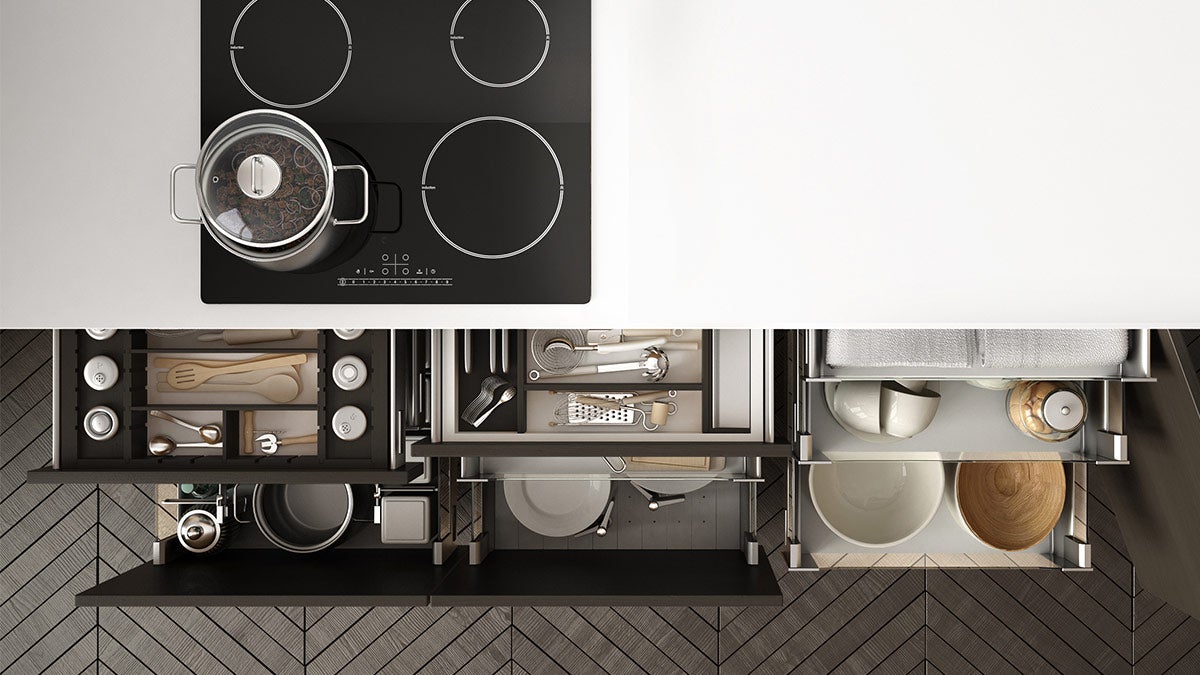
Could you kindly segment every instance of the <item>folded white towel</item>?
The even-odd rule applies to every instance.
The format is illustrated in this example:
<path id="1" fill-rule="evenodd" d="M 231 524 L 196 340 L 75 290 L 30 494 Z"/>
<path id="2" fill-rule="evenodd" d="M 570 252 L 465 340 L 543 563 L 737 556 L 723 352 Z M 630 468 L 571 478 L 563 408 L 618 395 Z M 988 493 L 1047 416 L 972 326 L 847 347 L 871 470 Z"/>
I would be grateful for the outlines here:
<path id="1" fill-rule="evenodd" d="M 858 330 L 832 329 L 827 333 L 825 361 L 832 367 L 909 367 L 966 368 L 975 364 L 977 351 L 974 331 L 953 329 L 921 330 L 892 329 L 880 330 Z"/>
<path id="2" fill-rule="evenodd" d="M 983 367 L 1012 369 L 1023 368 L 1074 368 L 1118 366 L 1126 360 L 1129 349 L 1128 332 L 1124 330 L 1040 330 L 995 329 L 979 331 L 979 348 Z"/>

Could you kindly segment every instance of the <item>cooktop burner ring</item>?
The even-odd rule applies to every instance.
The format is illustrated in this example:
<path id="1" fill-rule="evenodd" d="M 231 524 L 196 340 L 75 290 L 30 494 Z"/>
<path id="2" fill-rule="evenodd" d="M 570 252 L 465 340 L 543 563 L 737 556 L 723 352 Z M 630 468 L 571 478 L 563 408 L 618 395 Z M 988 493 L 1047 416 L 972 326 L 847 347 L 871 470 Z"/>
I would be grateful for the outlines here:
<path id="1" fill-rule="evenodd" d="M 543 24 L 545 37 L 542 53 L 538 61 L 530 71 L 518 79 L 509 82 L 499 83 L 486 80 L 477 76 L 468 69 L 461 59 L 456 46 L 457 41 L 465 38 L 457 33 L 457 24 L 463 12 L 474 0 L 465 0 L 453 17 L 450 28 L 450 49 L 455 62 L 463 73 L 478 84 L 494 88 L 506 88 L 518 85 L 526 81 L 539 71 L 546 60 L 550 46 L 550 28 L 545 13 L 535 0 L 527 0 L 537 12 Z"/>
<path id="2" fill-rule="evenodd" d="M 244 45 L 239 45 L 236 39 L 239 26 L 247 13 L 259 0 L 250 0 L 246 6 L 242 9 L 234 23 L 230 36 L 229 47 L 231 65 L 238 80 L 246 90 L 250 94 L 260 101 L 270 106 L 283 109 L 295 109 L 307 107 L 320 102 L 333 93 L 340 85 L 349 71 L 353 50 L 351 31 L 349 25 L 340 9 L 334 4 L 333 0 L 323 0 L 334 11 L 341 23 L 346 37 L 346 52 L 345 63 L 339 76 L 330 88 L 314 99 L 299 103 L 286 103 L 273 100 L 257 92 L 247 81 L 238 67 L 237 58 L 237 52 L 244 49 Z"/>
<path id="3" fill-rule="evenodd" d="M 518 120 L 501 116 L 483 116 L 464 121 L 446 132 L 433 147 L 428 156 L 423 169 L 421 179 L 421 200 L 427 218 L 437 234 L 448 244 L 457 250 L 472 257 L 491 260 L 508 258 L 522 254 L 540 243 L 554 227 L 561 212 L 565 193 L 565 183 L 561 163 L 553 148 L 544 136 L 530 126 Z M 436 222 L 426 194 L 435 187 L 428 184 L 428 175 L 431 163 L 442 144 L 455 133 L 466 127 L 482 122 L 500 122 L 514 125 L 533 135 L 545 148 L 553 160 L 558 178 L 558 196 L 554 212 L 547 225 L 536 238 L 518 249 L 498 254 L 483 253 L 469 249 L 457 243 L 448 236 Z"/>

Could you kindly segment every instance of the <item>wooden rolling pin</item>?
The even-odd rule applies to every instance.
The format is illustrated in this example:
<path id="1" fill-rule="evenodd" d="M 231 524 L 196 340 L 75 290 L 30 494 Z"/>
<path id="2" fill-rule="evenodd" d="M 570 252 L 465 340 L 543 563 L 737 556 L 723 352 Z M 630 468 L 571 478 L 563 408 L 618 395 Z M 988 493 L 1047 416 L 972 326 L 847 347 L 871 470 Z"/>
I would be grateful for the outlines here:
<path id="1" fill-rule="evenodd" d="M 657 391 L 632 396 L 620 399 L 608 399 L 585 395 L 579 395 L 575 398 L 577 403 L 613 410 L 619 409 L 623 406 L 656 401 L 662 398 L 666 398 L 670 396 L 670 391 Z"/>
<path id="2" fill-rule="evenodd" d="M 298 331 L 293 329 L 244 329 L 240 330 L 229 329 L 218 332 L 202 334 L 197 339 L 202 342 L 210 342 L 223 341 L 228 345 L 241 345 L 291 340 L 297 337 Z"/>

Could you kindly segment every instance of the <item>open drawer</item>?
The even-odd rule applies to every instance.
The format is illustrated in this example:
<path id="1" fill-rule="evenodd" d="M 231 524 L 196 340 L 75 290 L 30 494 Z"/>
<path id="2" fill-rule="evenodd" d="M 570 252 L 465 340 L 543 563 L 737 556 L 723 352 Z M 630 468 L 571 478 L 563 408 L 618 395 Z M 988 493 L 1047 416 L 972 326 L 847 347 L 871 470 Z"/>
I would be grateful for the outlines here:
<path id="1" fill-rule="evenodd" d="M 120 330 L 97 334 L 81 330 L 54 332 L 54 435 L 52 468 L 29 473 L 31 482 L 169 482 L 177 480 L 227 482 L 274 480 L 396 482 L 407 469 L 397 431 L 395 383 L 395 343 L 392 331 L 180 331 Z M 220 440 L 203 444 L 198 433 L 169 420 L 168 416 L 193 424 L 220 428 Z M 335 381 L 335 366 L 345 360 L 356 365 L 357 386 L 344 386 Z M 266 360 L 278 365 L 239 371 L 247 362 Z M 269 433 L 279 442 L 269 449 L 258 438 Z M 235 364 L 234 372 L 205 373 L 204 368 L 221 368 Z M 100 426 L 88 429 L 97 414 Z M 98 370 L 103 381 L 91 384 Z M 170 439 L 165 452 L 162 439 Z"/>
<path id="2" fill-rule="evenodd" d="M 769 455 L 787 452 L 783 446 L 773 449 L 774 365 L 771 330 L 663 330 L 659 346 L 669 366 L 657 381 L 646 378 L 643 368 L 610 372 L 591 372 L 591 366 L 644 362 L 646 353 L 641 347 L 611 353 L 581 352 L 578 369 L 562 377 L 545 371 L 536 359 L 547 331 L 472 330 L 435 333 L 435 361 L 441 365 L 434 379 L 435 422 L 430 446 L 421 448 L 421 452 L 437 456 L 617 454 Z M 509 400 L 501 402 L 499 393 L 483 397 L 494 410 L 480 421 L 469 411 L 487 381 L 504 380 L 497 392 L 511 388 Z M 599 399 L 617 402 L 628 397 L 644 397 L 644 402 L 605 409 L 585 403 Z M 645 344 L 651 331 L 638 331 L 638 336 L 601 344 Z M 641 448 L 633 452 L 613 451 L 617 445 Z M 577 331 L 591 340 L 601 331 Z M 661 418 L 654 417 L 656 406 L 661 408 Z M 726 450 L 711 449 L 722 444 Z"/>
<path id="3" fill-rule="evenodd" d="M 1084 462 L 1065 463 L 1066 493 L 1062 510 L 1052 531 L 1037 543 L 1021 551 L 1009 552 L 990 547 L 976 538 L 955 518 L 947 501 L 939 498 L 936 512 L 926 526 L 910 539 L 886 548 L 867 546 L 841 538 L 818 513 L 811 495 L 809 477 L 814 465 L 793 461 L 787 470 L 788 491 L 786 560 L 790 570 L 814 570 L 838 568 L 886 567 L 923 568 L 1047 568 L 1068 571 L 1091 569 L 1091 554 L 1088 542 L 1087 514 L 1088 464 Z M 938 464 L 950 485 L 956 463 Z M 877 517 L 886 518 L 889 514 L 884 508 Z"/>
<path id="4" fill-rule="evenodd" d="M 1111 380 L 1073 382 L 1084 392 L 1088 412 L 1082 428 L 1067 440 L 1048 443 L 1021 433 L 1010 423 L 1007 413 L 1007 391 L 982 388 L 961 380 L 933 381 L 926 386 L 940 395 L 940 404 L 928 428 L 911 438 L 897 438 L 882 442 L 852 433 L 840 424 L 830 409 L 837 381 L 804 380 L 799 387 L 799 414 L 798 460 L 815 462 L 840 461 L 932 460 L 939 461 L 1084 461 L 1121 464 L 1128 462 L 1128 446 L 1124 428 L 1124 382 Z"/>
<path id="5" fill-rule="evenodd" d="M 427 606 L 430 592 L 458 560 L 453 539 L 454 503 L 445 480 L 430 486 L 349 484 L 354 506 L 334 545 L 321 551 L 298 553 L 279 548 L 260 530 L 255 515 L 254 484 L 189 485 L 187 494 L 180 487 L 173 497 L 162 497 L 172 486 L 161 486 L 159 504 L 175 518 L 156 524 L 160 539 L 141 543 L 152 551 L 152 560 L 76 596 L 78 606 L 258 606 L 262 605 L 327 606 Z M 176 536 L 175 521 L 201 510 L 213 515 L 219 528 L 215 543 L 205 544 L 209 549 L 191 553 Z M 297 506 L 289 501 L 287 509 L 302 524 L 329 519 L 309 502 Z M 302 525 L 300 537 L 313 536 Z"/>
<path id="6" fill-rule="evenodd" d="M 757 540 L 757 483 L 761 482 L 761 459 L 745 459 L 700 477 L 680 471 L 632 472 L 616 475 L 597 469 L 598 458 L 577 457 L 548 462 L 544 459 L 464 458 L 461 483 L 470 495 L 470 527 L 458 535 L 469 551 L 468 564 L 455 569 L 431 599 L 434 605 L 470 605 L 492 600 L 512 605 L 733 605 L 778 604 L 782 597 Z M 569 481 L 574 481 L 564 494 L 573 494 L 577 488 L 598 491 L 583 519 L 552 535 L 528 520 L 531 509 Z"/>
<path id="7" fill-rule="evenodd" d="M 827 350 L 828 331 L 797 332 L 789 349 L 796 400 L 792 426 L 795 454 L 788 470 L 786 561 L 790 569 L 824 569 L 840 567 L 1009 567 L 1078 570 L 1090 568 L 1087 526 L 1088 473 L 1097 465 L 1130 463 L 1125 418 L 1126 383 L 1151 382 L 1147 331 L 1128 331 L 1125 359 L 1111 348 L 1104 366 L 1065 368 L 1044 365 L 996 369 L 973 364 L 957 368 L 885 365 L 875 367 L 830 365 Z M 953 491 L 953 473 L 960 464 L 1014 462 L 1062 466 L 1066 492 L 1062 508 L 1045 517 L 1058 518 L 1051 531 L 1036 544 L 1012 553 L 990 547 L 974 536 L 956 514 L 950 498 L 939 498 L 931 519 L 913 535 L 892 545 L 870 546 L 837 532 L 816 506 L 809 479 L 816 466 L 825 475 L 858 462 L 889 462 L 889 468 L 905 466 L 933 467 L 946 478 L 936 492 L 939 497 Z M 1049 381 L 1081 392 L 1086 405 L 1080 427 L 1061 441 L 1049 442 L 1023 434 L 1009 417 L 1022 408 L 1009 406 L 1009 384 L 1021 380 Z M 914 391 L 937 392 L 939 401 L 918 431 L 908 437 L 866 432 L 852 420 L 858 410 L 850 394 L 839 403 L 835 398 L 839 387 L 849 383 L 865 392 L 864 382 L 887 382 L 880 398 L 861 397 L 863 412 L 877 411 L 886 419 L 889 410 L 887 386 L 910 397 Z M 900 509 L 868 489 L 857 495 L 841 488 L 842 498 L 865 510 L 878 509 L 878 519 L 892 518 Z"/>

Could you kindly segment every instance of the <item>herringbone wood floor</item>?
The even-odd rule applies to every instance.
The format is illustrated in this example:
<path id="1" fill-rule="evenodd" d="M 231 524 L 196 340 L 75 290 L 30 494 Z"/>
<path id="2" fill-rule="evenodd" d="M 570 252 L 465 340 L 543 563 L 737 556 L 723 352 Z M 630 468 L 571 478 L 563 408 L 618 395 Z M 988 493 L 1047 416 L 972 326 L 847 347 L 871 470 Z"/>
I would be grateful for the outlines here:
<path id="1" fill-rule="evenodd" d="M 0 619 L 0 673 L 385 673 L 714 672 L 894 673 L 1033 672 L 1200 673 L 1200 623 L 1139 589 L 1112 512 L 1094 492 L 1088 507 L 1096 571 L 1072 574 L 1053 571 L 832 570 L 821 573 L 786 573 L 781 560 L 784 491 L 781 463 L 770 463 L 760 494 L 760 537 L 785 595 L 783 607 L 725 608 L 290 608 L 74 608 L 74 594 L 145 560 L 157 508 L 150 485 L 50 486 L 25 484 L 24 472 L 48 463 L 50 455 L 50 333 L 7 330 L 0 335 Z M 1193 335 L 1193 350 L 1200 353 L 1200 339 Z"/>

